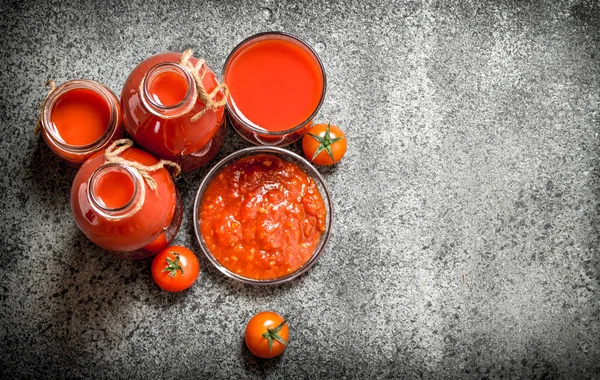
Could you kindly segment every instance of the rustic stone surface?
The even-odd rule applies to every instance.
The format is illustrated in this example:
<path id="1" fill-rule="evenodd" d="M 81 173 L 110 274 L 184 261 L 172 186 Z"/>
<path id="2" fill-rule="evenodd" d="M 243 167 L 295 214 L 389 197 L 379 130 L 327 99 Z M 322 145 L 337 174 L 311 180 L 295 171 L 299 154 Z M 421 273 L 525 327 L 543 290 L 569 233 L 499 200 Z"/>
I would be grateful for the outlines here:
<path id="1" fill-rule="evenodd" d="M 0 5 L 2 56 L 0 63 L 0 248 L 0 378 L 298 378 L 599 378 L 600 374 L 600 164 L 598 157 L 600 118 L 600 6 L 587 1 L 491 2 L 466 1 L 452 5 L 442 1 L 384 3 L 354 0 L 343 2 L 215 1 L 183 4 L 167 1 L 131 2 L 105 1 L 16 2 Z M 61 162 L 32 132 L 38 107 L 46 92 L 43 84 L 49 77 L 59 83 L 76 78 L 96 79 L 119 93 L 131 68 L 151 54 L 191 47 L 219 74 L 229 51 L 245 37 L 266 30 L 281 30 L 301 37 L 318 51 L 327 71 L 327 97 L 316 121 L 337 123 L 348 133 L 349 152 L 338 166 L 321 169 L 335 201 L 335 225 L 327 250 L 315 267 L 291 284 L 258 289 L 228 280 L 201 257 L 202 273 L 193 288 L 180 294 L 166 294 L 152 283 L 150 261 L 122 262 L 96 247 L 79 232 L 69 212 L 68 195 L 76 170 Z M 254 313 L 269 308 L 291 317 L 291 345 L 282 357 L 268 361 L 257 360 L 243 347 L 244 324 Z M 175 242 L 201 253 L 192 229 L 192 200 L 208 167 L 184 174 L 177 183 L 185 205 L 184 222 Z M 225 144 L 215 161 L 248 144 L 229 129 Z"/>

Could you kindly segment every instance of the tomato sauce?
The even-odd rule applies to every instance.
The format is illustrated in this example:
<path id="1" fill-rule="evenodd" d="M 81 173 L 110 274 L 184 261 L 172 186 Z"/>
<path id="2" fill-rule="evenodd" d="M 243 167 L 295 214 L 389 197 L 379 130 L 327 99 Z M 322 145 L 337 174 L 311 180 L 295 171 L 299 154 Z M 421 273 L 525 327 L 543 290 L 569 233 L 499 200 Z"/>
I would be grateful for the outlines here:
<path id="1" fill-rule="evenodd" d="M 101 95 L 96 92 L 89 89 L 82 88 L 78 88 L 69 91 L 62 95 L 56 102 L 54 106 L 50 117 L 59 138 L 66 144 L 74 146 L 83 146 L 91 144 L 97 141 L 105 132 L 109 125 L 110 117 L 110 110 L 108 105 Z"/>
<path id="2" fill-rule="evenodd" d="M 312 255 L 326 226 L 326 211 L 323 199 L 315 182 L 309 177 L 295 164 L 267 154 L 261 154 L 244 158 L 224 168 L 208 186 L 200 205 L 201 233 L 208 248 L 218 262 L 232 272 L 245 277 L 262 280 L 279 278 L 295 271 L 307 262 Z"/>
<path id="3" fill-rule="evenodd" d="M 324 77 L 318 60 L 300 45 L 285 39 L 274 38 L 260 40 L 241 47 L 227 64 L 224 80 L 230 88 L 230 106 L 241 119 L 255 126 L 272 132 L 289 130 L 306 122 L 319 106 L 324 90 Z"/>

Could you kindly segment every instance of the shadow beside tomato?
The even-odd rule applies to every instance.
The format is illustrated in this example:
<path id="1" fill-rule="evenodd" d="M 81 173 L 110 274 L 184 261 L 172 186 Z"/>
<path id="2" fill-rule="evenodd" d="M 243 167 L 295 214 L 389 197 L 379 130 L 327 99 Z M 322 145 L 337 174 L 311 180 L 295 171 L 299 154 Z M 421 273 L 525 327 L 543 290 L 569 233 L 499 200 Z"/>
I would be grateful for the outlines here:
<path id="1" fill-rule="evenodd" d="M 273 358 L 265 359 L 260 358 L 254 355 L 248 348 L 245 343 L 243 335 L 240 340 L 242 361 L 245 369 L 247 372 L 260 376 L 262 379 L 266 376 L 279 370 L 280 365 L 282 361 L 283 356 L 286 354 L 285 351 L 280 355 Z"/>

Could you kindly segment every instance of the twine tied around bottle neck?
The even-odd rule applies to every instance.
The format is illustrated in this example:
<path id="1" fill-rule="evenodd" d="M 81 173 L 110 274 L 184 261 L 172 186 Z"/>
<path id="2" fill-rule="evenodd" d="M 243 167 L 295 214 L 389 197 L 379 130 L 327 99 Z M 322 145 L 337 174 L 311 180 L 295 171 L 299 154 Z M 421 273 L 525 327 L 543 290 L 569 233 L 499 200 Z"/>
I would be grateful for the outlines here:
<path id="1" fill-rule="evenodd" d="M 193 116 L 192 115 L 191 122 L 195 122 L 209 110 L 215 111 L 219 108 L 224 106 L 227 102 L 227 98 L 229 94 L 228 86 L 224 83 L 218 84 L 209 94 L 203 85 L 202 81 L 207 71 L 204 59 L 199 59 L 195 65 L 189 61 L 193 54 L 193 49 L 186 49 L 182 54 L 180 63 L 190 74 L 193 78 L 195 83 L 199 99 L 205 104 L 204 108 Z M 223 96 L 221 100 L 216 101 L 214 97 L 223 89 Z M 199 70 L 204 66 L 204 68 L 200 74 Z"/>
<path id="2" fill-rule="evenodd" d="M 150 189 L 156 192 L 157 186 L 156 181 L 151 177 L 150 173 L 170 165 L 174 170 L 174 176 L 176 177 L 180 174 L 181 170 L 180 166 L 176 163 L 171 161 L 161 159 L 159 162 L 153 165 L 144 165 L 138 162 L 127 160 L 119 155 L 133 146 L 133 141 L 129 139 L 118 139 L 113 142 L 106 150 L 104 154 L 105 158 L 105 163 L 115 163 L 125 165 L 138 171 Z M 138 203 L 143 204 L 143 200 Z"/>
<path id="3" fill-rule="evenodd" d="M 41 120 L 42 118 L 43 108 L 45 100 L 44 100 L 38 109 L 38 116 L 35 127 L 34 128 L 34 134 L 38 135 L 42 128 L 42 124 Z M 56 86 L 55 82 L 51 79 L 46 82 L 46 87 L 49 87 L 49 90 L 47 94 L 45 99 L 47 99 L 50 95 L 56 88 Z"/>

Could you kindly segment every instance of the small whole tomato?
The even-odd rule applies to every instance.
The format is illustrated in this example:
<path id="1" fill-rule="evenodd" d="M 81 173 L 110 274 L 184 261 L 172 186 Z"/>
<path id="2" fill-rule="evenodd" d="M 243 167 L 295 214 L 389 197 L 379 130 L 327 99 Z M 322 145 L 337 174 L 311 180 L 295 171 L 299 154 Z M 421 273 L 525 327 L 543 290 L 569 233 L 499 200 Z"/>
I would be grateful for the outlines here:
<path id="1" fill-rule="evenodd" d="M 181 246 L 169 246 L 156 255 L 153 261 L 151 269 L 153 278 L 157 285 L 164 290 L 171 292 L 178 292 L 191 287 L 196 280 L 200 269 L 198 260 L 195 254 L 190 250 Z"/>
<path id="2" fill-rule="evenodd" d="M 331 165 L 339 162 L 346 152 L 347 148 L 347 139 L 343 131 L 335 125 L 327 124 L 316 124 L 311 127 L 304 136 L 302 140 L 302 146 L 305 156 L 313 163 L 319 165 Z"/>
<path id="3" fill-rule="evenodd" d="M 143 247 L 143 249 L 151 253 L 155 254 L 163 250 L 167 245 L 166 234 L 163 232 L 154 240 L 150 243 Z"/>
<path id="4" fill-rule="evenodd" d="M 245 330 L 245 342 L 249 350 L 255 355 L 261 358 L 271 358 L 280 355 L 287 347 L 289 335 L 289 329 L 286 321 L 283 317 L 276 313 L 271 311 L 263 311 L 253 316 L 248 323 Z"/>

